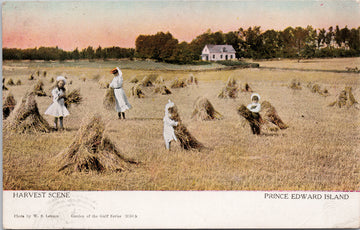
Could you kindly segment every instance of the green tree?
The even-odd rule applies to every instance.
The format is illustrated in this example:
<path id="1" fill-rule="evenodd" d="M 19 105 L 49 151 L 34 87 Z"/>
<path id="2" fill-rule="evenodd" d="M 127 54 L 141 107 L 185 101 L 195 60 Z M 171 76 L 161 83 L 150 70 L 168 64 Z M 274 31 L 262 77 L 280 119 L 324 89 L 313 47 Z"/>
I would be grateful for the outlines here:
<path id="1" fill-rule="evenodd" d="M 178 45 L 178 40 L 174 38 L 173 37 L 169 32 L 165 33 L 161 32 L 156 33 L 158 34 L 152 35 L 139 35 L 136 40 L 135 43 L 136 47 L 135 51 L 135 55 L 140 58 L 149 58 L 161 61 L 163 61 L 171 57 L 173 52 L 176 47 L 177 43 Z"/>
<path id="2" fill-rule="evenodd" d="M 349 46 L 350 48 L 355 50 L 360 51 L 360 28 L 359 26 L 356 30 L 355 28 L 351 29 L 349 39 Z"/>
<path id="3" fill-rule="evenodd" d="M 349 46 L 349 42 L 351 33 L 349 29 L 348 30 L 347 26 L 344 26 L 346 27 L 340 30 L 341 43 L 344 44 L 345 48 L 348 48 Z"/>
<path id="4" fill-rule="evenodd" d="M 333 34 L 335 41 L 339 48 L 340 47 L 342 46 L 342 38 L 340 29 L 338 25 L 336 25 L 335 33 L 334 31 Z M 330 31 L 330 28 L 332 28 L 331 26 L 329 29 L 329 33 L 333 31 Z"/>
<path id="5" fill-rule="evenodd" d="M 99 58 L 98 59 L 103 57 L 102 51 L 102 47 L 100 46 L 96 49 L 95 54 L 95 58 Z"/>
<path id="6" fill-rule="evenodd" d="M 84 50 L 84 58 L 89 59 L 94 59 L 95 57 L 95 53 L 93 47 L 89 46 Z"/>
<path id="7" fill-rule="evenodd" d="M 327 46 L 328 47 L 332 47 L 331 45 L 333 40 L 334 34 L 335 36 L 333 29 L 333 28 L 334 27 L 330 26 L 327 33 L 326 32 L 325 42 Z"/>
<path id="8" fill-rule="evenodd" d="M 261 34 L 263 44 L 262 45 L 261 54 L 262 58 L 272 58 L 276 57 L 280 49 L 279 40 L 279 33 L 274 30 L 268 30 L 265 32 Z"/>
<path id="9" fill-rule="evenodd" d="M 319 50 L 323 45 L 324 44 L 325 44 L 326 35 L 326 31 L 323 27 L 322 29 L 319 29 L 319 33 L 317 37 L 317 46 Z"/>
<path id="10" fill-rule="evenodd" d="M 80 58 L 80 54 L 78 48 L 77 47 L 74 51 L 73 50 L 71 55 L 72 59 L 77 60 L 81 59 Z"/>
<path id="11" fill-rule="evenodd" d="M 236 57 L 239 58 L 240 58 L 240 48 L 239 43 L 240 45 L 240 40 L 238 36 L 238 32 L 237 31 L 233 32 L 232 31 L 225 34 L 224 35 L 224 42 L 225 44 L 232 45 L 236 52 Z"/>

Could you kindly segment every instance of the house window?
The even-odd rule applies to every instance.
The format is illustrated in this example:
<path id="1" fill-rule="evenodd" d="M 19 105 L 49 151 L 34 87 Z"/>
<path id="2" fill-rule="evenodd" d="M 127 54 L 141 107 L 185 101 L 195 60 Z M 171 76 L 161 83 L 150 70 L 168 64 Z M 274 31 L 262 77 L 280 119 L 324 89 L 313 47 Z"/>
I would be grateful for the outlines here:
<path id="1" fill-rule="evenodd" d="M 232 57 L 234 56 L 230 55 L 230 59 L 234 58 Z"/>
<path id="2" fill-rule="evenodd" d="M 215 59 L 215 55 L 213 55 L 213 59 Z"/>
<path id="3" fill-rule="evenodd" d="M 226 48 L 224 46 L 223 51 L 224 52 L 226 52 Z"/>
<path id="4" fill-rule="evenodd" d="M 223 57 L 223 55 L 220 55 L 220 59 L 224 58 Z"/>

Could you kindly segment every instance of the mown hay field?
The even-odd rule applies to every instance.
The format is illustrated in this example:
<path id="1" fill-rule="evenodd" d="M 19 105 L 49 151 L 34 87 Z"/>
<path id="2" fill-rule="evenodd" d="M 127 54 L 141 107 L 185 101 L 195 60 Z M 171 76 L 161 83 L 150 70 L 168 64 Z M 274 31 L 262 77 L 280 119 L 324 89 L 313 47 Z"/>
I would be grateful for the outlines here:
<path id="1" fill-rule="evenodd" d="M 64 119 L 65 131 L 33 134 L 19 134 L 3 131 L 3 190 L 296 190 L 349 191 L 360 190 L 360 110 L 353 108 L 328 107 L 346 86 L 351 86 L 355 99 L 360 100 L 360 75 L 356 73 L 343 73 L 299 70 L 317 69 L 311 62 L 285 61 L 260 62 L 260 66 L 276 66 L 276 69 L 248 69 L 195 71 L 167 70 L 144 70 L 126 61 L 127 68 L 123 68 L 124 89 L 133 108 L 126 113 L 127 117 L 126 121 L 118 119 L 115 110 L 107 111 L 102 104 L 106 90 L 97 82 L 101 79 L 112 80 L 110 69 L 116 65 L 122 68 L 122 61 L 108 63 L 104 62 L 59 63 L 55 62 L 3 62 L 3 70 L 7 91 L 3 91 L 3 100 L 10 91 L 19 104 L 22 96 L 40 79 L 44 82 L 44 91 L 49 95 L 54 84 L 50 79 L 60 75 L 65 75 L 72 84 L 65 85 L 68 91 L 79 88 L 84 101 L 80 104 L 72 106 L 69 110 L 71 114 Z M 122 172 L 77 172 L 68 175 L 58 171 L 59 167 L 54 160 L 57 155 L 72 143 L 82 122 L 96 113 L 100 114 L 106 125 L 105 133 L 123 155 L 140 163 Z M 237 114 L 237 108 L 242 104 L 249 105 L 251 92 L 239 92 L 239 97 L 232 99 L 222 99 L 217 96 L 230 76 L 243 86 L 247 82 L 253 90 L 261 95 L 261 101 L 267 100 L 276 108 L 278 115 L 290 128 L 273 132 L 265 129 L 260 136 L 252 135 L 249 124 Z M 171 151 L 166 151 L 163 139 L 163 124 L 164 108 L 169 98 L 176 104 L 183 122 L 194 137 L 207 148 L 200 151 L 187 151 L 180 148 L 179 143 L 172 143 Z M 153 92 L 154 86 L 143 88 L 145 98 L 130 97 L 130 89 L 136 84 L 128 82 L 135 76 L 140 80 L 147 76 L 161 76 L 165 81 L 165 85 L 170 87 L 172 79 L 188 78 L 191 73 L 200 81 L 198 85 L 193 84 L 183 88 L 172 88 L 170 95 L 161 95 Z M 206 97 L 218 112 L 223 115 L 223 119 L 210 121 L 199 121 L 191 118 L 196 100 L 200 96 Z M 316 60 L 318 69 L 342 70 L 346 67 L 360 66 L 360 58 Z M 328 90 L 330 95 L 326 97 L 313 93 L 306 86 L 309 82 L 316 83 Z M 36 98 L 41 115 L 52 102 L 51 96 L 40 97 Z M 294 78 L 301 83 L 302 90 L 294 90 L 288 87 Z M 11 78 L 16 82 L 21 79 L 22 85 L 8 86 L 6 82 Z M 52 125 L 53 117 L 42 115 Z M 35 80 L 27 79 L 34 72 Z M 283 70 L 289 67 L 289 62 L 294 70 Z M 42 70 L 47 72 L 45 77 L 41 74 Z M 40 70 L 40 76 L 36 75 L 36 70 Z"/>

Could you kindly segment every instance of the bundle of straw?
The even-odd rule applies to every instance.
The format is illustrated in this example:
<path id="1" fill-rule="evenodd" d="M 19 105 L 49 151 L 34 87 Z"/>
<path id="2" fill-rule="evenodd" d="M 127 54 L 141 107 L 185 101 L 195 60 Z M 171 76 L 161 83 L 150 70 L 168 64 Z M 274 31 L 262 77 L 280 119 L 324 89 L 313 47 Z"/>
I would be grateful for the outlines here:
<path id="1" fill-rule="evenodd" d="M 170 87 L 173 88 L 183 88 L 187 86 L 185 79 L 181 79 L 175 78 L 172 82 Z"/>
<path id="2" fill-rule="evenodd" d="M 248 83 L 245 83 L 244 89 L 241 91 L 246 92 L 253 92 L 253 91 L 249 85 Z"/>
<path id="3" fill-rule="evenodd" d="M 120 172 L 130 168 L 130 164 L 138 164 L 133 160 L 129 160 L 124 157 L 110 140 L 110 139 L 104 136 L 105 124 L 99 115 L 95 115 L 90 119 L 85 121 L 79 130 L 72 144 L 66 149 L 55 157 L 55 162 L 61 166 L 58 170 L 66 173 L 79 172 L 88 172 L 92 171 L 99 172 L 109 171 L 114 172 Z"/>
<path id="4" fill-rule="evenodd" d="M 231 87 L 237 87 L 237 83 L 235 79 L 231 76 L 230 76 L 227 81 L 226 86 Z"/>
<path id="5" fill-rule="evenodd" d="M 6 119 L 14 109 L 16 104 L 16 101 L 14 97 L 11 93 L 9 93 L 6 98 L 4 102 L 3 103 L 3 119 Z"/>
<path id="6" fill-rule="evenodd" d="M 194 110 L 192 114 L 192 118 L 202 121 L 205 120 L 209 120 L 220 119 L 223 117 L 220 113 L 215 110 L 213 106 L 207 98 L 203 97 L 199 97 L 196 101 L 195 103 Z"/>
<path id="7" fill-rule="evenodd" d="M 144 98 L 145 96 L 145 94 L 143 92 L 141 86 L 142 88 L 142 84 L 140 83 L 138 83 L 132 87 L 130 91 L 131 96 L 139 98 Z"/>
<path id="8" fill-rule="evenodd" d="M 308 88 L 310 88 L 311 92 L 321 94 L 319 95 L 325 96 L 325 97 L 329 95 L 329 93 L 327 89 L 326 88 L 323 90 L 322 91 L 320 85 L 316 84 L 311 85 L 313 84 L 311 83 L 312 82 L 308 83 Z"/>
<path id="9" fill-rule="evenodd" d="M 108 88 L 104 97 L 103 104 L 105 108 L 109 110 L 113 110 L 115 107 L 115 97 L 114 90 L 113 88 L 109 88 L 109 90 Z"/>
<path id="10" fill-rule="evenodd" d="M 34 87 L 33 92 L 38 96 L 46 96 L 46 94 L 43 88 L 44 85 L 42 81 L 40 79 Z"/>
<path id="11" fill-rule="evenodd" d="M 157 93 L 164 95 L 171 94 L 171 91 L 165 86 L 167 85 L 161 84 L 157 84 L 156 86 L 155 84 L 154 92 Z"/>
<path id="12" fill-rule="evenodd" d="M 47 121 L 40 115 L 37 104 L 35 100 L 35 95 L 32 91 L 32 93 L 27 93 L 22 99 L 20 105 L 17 105 L 14 110 L 9 117 L 4 125 L 6 130 L 13 131 L 17 133 L 27 133 L 46 132 L 50 132 L 51 128 Z"/>
<path id="13" fill-rule="evenodd" d="M 137 83 L 140 81 L 135 77 L 137 76 L 133 76 L 130 80 L 130 83 Z"/>
<path id="14" fill-rule="evenodd" d="M 198 83 L 198 79 L 196 77 L 195 78 L 193 74 L 190 74 L 188 79 L 187 80 L 187 84 L 190 84 L 188 85 L 192 84 L 196 84 L 197 86 Z"/>
<path id="15" fill-rule="evenodd" d="M 220 92 L 218 95 L 219 98 L 236 98 L 239 90 L 239 88 L 236 81 L 233 77 L 229 77 L 227 82 L 225 86 Z"/>
<path id="16" fill-rule="evenodd" d="M 162 76 L 158 76 L 155 81 L 156 84 L 160 84 L 164 83 L 164 80 Z"/>
<path id="17" fill-rule="evenodd" d="M 289 126 L 285 124 L 277 113 L 275 107 L 272 106 L 270 102 L 266 101 L 263 101 L 261 104 L 261 115 L 264 119 L 266 121 L 274 124 L 280 128 L 281 129 L 285 129 L 289 127 Z"/>
<path id="18" fill-rule="evenodd" d="M 357 104 L 359 104 L 358 103 L 355 98 L 353 94 L 352 93 L 352 88 L 350 87 L 345 87 L 345 89 L 341 91 L 339 95 L 337 100 L 330 104 L 328 105 L 331 106 L 338 105 L 339 108 L 345 107 L 349 108 Z"/>
<path id="19" fill-rule="evenodd" d="M 16 82 L 16 85 L 22 85 L 22 83 L 20 79 Z"/>
<path id="20" fill-rule="evenodd" d="M 220 91 L 220 93 L 218 95 L 219 98 L 235 98 L 237 97 L 238 89 L 239 91 L 238 87 L 226 86 Z"/>
<path id="21" fill-rule="evenodd" d="M 302 88 L 300 82 L 294 79 L 293 79 L 291 83 L 290 84 L 289 88 L 296 90 L 301 90 Z"/>
<path id="22" fill-rule="evenodd" d="M 145 76 L 141 82 L 140 84 L 145 87 L 152 86 L 153 84 L 150 78 L 151 77 Z"/>
<path id="23" fill-rule="evenodd" d="M 311 91 L 311 92 L 316 93 L 320 93 L 321 91 L 320 90 L 320 86 L 318 84 L 314 84 L 313 86 L 312 84 Z"/>
<path id="24" fill-rule="evenodd" d="M 104 89 L 109 88 L 110 82 L 104 77 L 102 77 L 98 82 L 98 83 L 101 89 L 102 88 L 106 88 Z"/>
<path id="25" fill-rule="evenodd" d="M 7 81 L 7 85 L 11 86 L 15 85 L 15 84 L 12 78 L 11 78 Z"/>
<path id="26" fill-rule="evenodd" d="M 171 116 L 170 118 L 175 121 L 178 122 L 178 125 L 174 127 L 174 131 L 176 136 L 179 140 L 180 141 L 180 145 L 183 149 L 188 150 L 194 149 L 196 150 L 200 150 L 205 147 L 193 136 L 191 134 L 187 129 L 185 125 L 182 122 L 179 115 L 178 110 L 176 106 L 169 108 L 169 113 L 170 111 Z"/>
<path id="27" fill-rule="evenodd" d="M 73 104 L 77 105 L 81 103 L 83 99 L 80 93 L 80 89 L 76 89 L 72 90 L 66 97 L 65 100 L 65 106 L 68 108 L 70 108 L 72 104 Z"/>
<path id="28" fill-rule="evenodd" d="M 262 120 L 260 115 L 260 122 L 256 120 L 256 115 L 248 109 L 245 105 L 240 105 L 242 106 L 238 107 L 237 111 L 239 115 L 243 117 L 250 123 L 254 123 L 258 126 L 260 126 L 262 124 Z"/>

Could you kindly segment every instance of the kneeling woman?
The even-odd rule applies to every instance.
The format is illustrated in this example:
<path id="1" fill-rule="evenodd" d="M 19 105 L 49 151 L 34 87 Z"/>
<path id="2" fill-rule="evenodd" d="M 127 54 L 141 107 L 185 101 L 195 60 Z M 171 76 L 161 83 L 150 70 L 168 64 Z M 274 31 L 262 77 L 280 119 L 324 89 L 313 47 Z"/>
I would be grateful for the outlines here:
<path id="1" fill-rule="evenodd" d="M 116 104 L 116 111 L 118 112 L 118 116 L 120 120 L 121 118 L 121 114 L 124 120 L 125 118 L 125 111 L 131 108 L 131 106 L 128 100 L 122 87 L 123 85 L 123 79 L 121 70 L 117 67 L 113 69 L 112 68 L 111 72 L 114 76 L 114 77 L 110 85 L 110 87 L 114 89 L 114 92 Z"/>
<path id="2" fill-rule="evenodd" d="M 248 109 L 252 112 L 251 117 L 250 126 L 253 133 L 254 134 L 258 135 L 260 134 L 261 118 L 259 113 L 261 110 L 261 104 L 259 103 L 260 97 L 260 95 L 256 93 L 253 93 L 251 96 L 252 103 L 247 106 Z"/>

